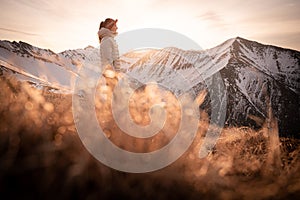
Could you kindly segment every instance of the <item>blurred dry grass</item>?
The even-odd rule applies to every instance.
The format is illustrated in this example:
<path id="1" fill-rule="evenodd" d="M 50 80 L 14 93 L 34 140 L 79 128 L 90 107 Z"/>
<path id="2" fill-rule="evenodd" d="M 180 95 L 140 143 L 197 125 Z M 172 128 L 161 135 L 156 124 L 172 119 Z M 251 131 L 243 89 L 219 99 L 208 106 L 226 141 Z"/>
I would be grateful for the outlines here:
<path id="1" fill-rule="evenodd" d="M 72 100 L 70 94 L 58 94 L 43 90 L 39 90 L 24 82 L 19 82 L 11 78 L 2 76 L 0 80 L 1 89 L 0 100 L 0 198 L 7 197 L 11 199 L 19 198 L 32 199 L 160 199 L 287 199 L 300 197 L 300 141 L 292 138 L 278 138 L 278 129 L 271 113 L 262 130 L 255 131 L 247 127 L 231 127 L 223 129 L 222 133 L 212 153 L 203 159 L 198 159 L 198 153 L 209 123 L 209 119 L 206 113 L 201 111 L 198 133 L 192 145 L 186 153 L 172 165 L 153 173 L 137 174 L 124 173 L 109 168 L 101 164 L 90 155 L 83 146 L 78 136 L 73 122 L 72 109 Z M 159 88 L 144 88 L 135 93 L 131 100 L 129 105 L 132 118 L 137 124 L 145 125 L 150 122 L 148 112 L 152 103 L 163 103 L 167 111 L 167 118 L 165 126 L 157 135 L 145 140 L 137 139 L 124 134 L 115 124 L 111 114 L 109 100 L 112 89 L 117 81 L 117 76 L 111 75 L 106 81 L 106 86 L 98 88 L 97 93 L 99 97 L 96 101 L 97 115 L 101 126 L 109 139 L 117 145 L 127 150 L 137 152 L 146 152 L 161 148 L 173 137 L 176 132 L 180 118 L 180 111 L 178 103 L 172 94 Z M 203 96 L 199 96 L 196 100 L 200 105 Z"/>

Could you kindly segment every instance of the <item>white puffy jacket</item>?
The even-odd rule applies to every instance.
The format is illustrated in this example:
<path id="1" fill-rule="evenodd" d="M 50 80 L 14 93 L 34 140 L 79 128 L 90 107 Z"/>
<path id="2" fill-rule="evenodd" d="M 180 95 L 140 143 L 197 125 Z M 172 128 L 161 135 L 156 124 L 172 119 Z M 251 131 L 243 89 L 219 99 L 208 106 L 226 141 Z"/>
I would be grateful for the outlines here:
<path id="1" fill-rule="evenodd" d="M 106 28 L 101 28 L 98 32 L 98 36 L 103 39 L 101 39 L 100 48 L 100 52 L 102 68 L 109 64 L 110 65 L 115 69 L 115 70 L 119 68 L 119 53 L 118 46 L 114 38 L 116 35 L 116 33 L 114 33 L 110 30 Z"/>

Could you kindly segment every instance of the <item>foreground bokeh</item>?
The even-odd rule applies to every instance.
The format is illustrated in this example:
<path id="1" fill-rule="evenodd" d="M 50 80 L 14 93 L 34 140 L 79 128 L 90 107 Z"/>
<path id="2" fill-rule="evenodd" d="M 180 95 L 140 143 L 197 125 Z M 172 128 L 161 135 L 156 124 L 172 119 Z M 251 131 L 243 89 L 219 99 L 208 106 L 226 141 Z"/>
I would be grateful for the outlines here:
<path id="1" fill-rule="evenodd" d="M 282 199 L 300 197 L 300 141 L 292 138 L 279 138 L 276 121 L 272 116 L 271 110 L 263 128 L 259 130 L 254 130 L 248 127 L 225 127 L 212 153 L 202 159 L 198 158 L 199 150 L 209 124 L 209 116 L 201 109 L 197 135 L 192 145 L 185 154 L 173 164 L 161 170 L 155 172 L 139 174 L 126 173 L 114 170 L 102 164 L 90 155 L 80 141 L 74 124 L 72 110 L 72 95 L 56 93 L 49 88 L 39 89 L 25 82 L 20 82 L 2 75 L 1 79 L 0 108 L 0 192 L 1 197 L 34 199 L 129 199 Z M 136 152 L 146 152 L 161 148 L 170 141 L 176 132 L 180 116 L 180 110 L 173 94 L 161 88 L 153 86 L 140 88 L 133 96 L 129 104 L 132 117 L 137 124 L 144 125 L 149 123 L 148 111 L 153 103 L 160 103 L 160 95 L 164 95 L 164 106 L 167 111 L 167 118 L 165 126 L 158 135 L 146 140 L 132 138 L 122 133 L 115 123 L 111 113 L 110 100 L 113 88 L 117 84 L 118 76 L 114 74 L 107 77 L 102 77 L 106 82 L 106 86 L 97 88 L 96 111 L 100 124 L 106 135 L 113 143 L 126 150 Z M 201 96 L 198 100 L 201 105 Z"/>

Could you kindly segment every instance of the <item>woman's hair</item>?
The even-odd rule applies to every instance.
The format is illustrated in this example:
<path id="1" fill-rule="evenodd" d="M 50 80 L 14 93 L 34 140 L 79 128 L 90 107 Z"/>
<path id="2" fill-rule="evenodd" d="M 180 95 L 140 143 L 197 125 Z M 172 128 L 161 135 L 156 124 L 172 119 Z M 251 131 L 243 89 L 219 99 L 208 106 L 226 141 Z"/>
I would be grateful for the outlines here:
<path id="1" fill-rule="evenodd" d="M 110 29 L 115 25 L 113 24 L 117 23 L 117 19 L 115 20 L 114 20 L 110 18 L 106 18 L 105 20 L 100 23 L 99 30 L 103 27 L 109 29 Z"/>

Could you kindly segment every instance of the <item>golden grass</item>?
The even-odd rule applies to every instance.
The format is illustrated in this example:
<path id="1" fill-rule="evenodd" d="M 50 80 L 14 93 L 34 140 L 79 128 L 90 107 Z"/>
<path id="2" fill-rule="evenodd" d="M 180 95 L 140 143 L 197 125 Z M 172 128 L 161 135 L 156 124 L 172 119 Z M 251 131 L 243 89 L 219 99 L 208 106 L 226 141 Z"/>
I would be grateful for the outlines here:
<path id="1" fill-rule="evenodd" d="M 188 151 L 173 164 L 159 171 L 145 174 L 131 174 L 119 172 L 102 165 L 89 154 L 83 146 L 77 134 L 73 120 L 72 109 L 72 99 L 70 94 L 57 94 L 44 90 L 39 90 L 24 82 L 19 82 L 11 78 L 1 77 L 0 82 L 1 87 L 0 100 L 0 193 L 14 197 L 42 198 L 84 198 L 97 199 L 101 198 L 160 199 L 280 199 L 300 197 L 300 141 L 292 138 L 279 138 L 277 123 L 270 110 L 268 119 L 264 120 L 264 127 L 260 130 L 256 131 L 248 127 L 230 127 L 224 128 L 213 151 L 205 158 L 199 159 L 198 154 L 209 124 L 208 114 L 201 110 L 197 135 Z M 173 138 L 177 131 L 181 112 L 178 102 L 173 94 L 161 88 L 154 86 L 145 87 L 134 93 L 129 103 L 130 113 L 133 121 L 140 125 L 146 125 L 150 123 L 149 112 L 150 106 L 156 103 L 163 104 L 167 114 L 165 126 L 158 134 L 148 139 L 137 139 L 123 133 L 117 126 L 112 117 L 110 101 L 113 88 L 118 80 L 118 76 L 111 76 L 105 78 L 106 86 L 97 87 L 96 112 L 100 124 L 108 138 L 117 145 L 126 150 L 136 152 L 148 152 L 161 148 Z M 207 92 L 203 91 L 195 100 L 198 104 L 202 103 Z"/>

